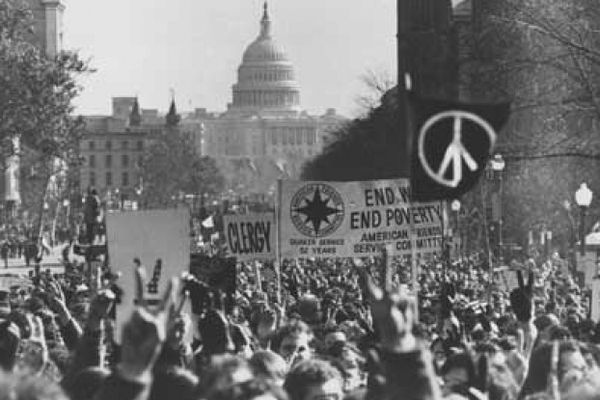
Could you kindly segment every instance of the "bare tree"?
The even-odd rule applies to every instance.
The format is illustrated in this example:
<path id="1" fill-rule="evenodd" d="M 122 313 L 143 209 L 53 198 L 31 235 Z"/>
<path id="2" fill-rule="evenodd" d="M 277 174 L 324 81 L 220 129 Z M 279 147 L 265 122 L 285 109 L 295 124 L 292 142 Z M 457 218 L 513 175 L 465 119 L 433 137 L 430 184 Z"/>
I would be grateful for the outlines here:
<path id="1" fill-rule="evenodd" d="M 363 112 L 368 112 L 374 109 L 380 105 L 383 95 L 395 86 L 396 82 L 396 78 L 387 70 L 383 69 L 373 70 L 375 69 L 368 69 L 365 73 L 360 76 L 360 80 L 363 84 L 365 88 L 365 92 L 356 97 L 356 102 Z"/>

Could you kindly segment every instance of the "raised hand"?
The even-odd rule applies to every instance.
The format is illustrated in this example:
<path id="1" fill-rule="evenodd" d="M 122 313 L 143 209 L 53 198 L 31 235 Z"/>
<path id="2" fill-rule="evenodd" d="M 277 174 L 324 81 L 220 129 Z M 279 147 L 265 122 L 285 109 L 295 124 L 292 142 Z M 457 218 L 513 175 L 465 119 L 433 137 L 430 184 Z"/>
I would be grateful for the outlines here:
<path id="1" fill-rule="evenodd" d="M 61 324 L 64 325 L 70 320 L 71 316 L 70 312 L 66 304 L 66 301 L 64 293 L 59 283 L 54 280 L 50 280 L 45 285 L 45 293 L 47 294 L 46 298 L 49 306 L 51 310 L 55 312 L 58 316 Z"/>
<path id="2" fill-rule="evenodd" d="M 260 311 L 258 316 L 257 331 L 257 335 L 259 340 L 264 341 L 268 340 L 275 332 L 277 328 L 277 316 L 275 311 L 269 308 Z"/>
<path id="3" fill-rule="evenodd" d="M 363 327 L 368 328 L 369 331 L 372 331 L 373 327 L 373 321 L 371 313 L 366 308 L 361 305 L 357 307 L 357 317 L 358 321 Z"/>
<path id="4" fill-rule="evenodd" d="M 174 302 L 173 298 L 178 286 L 178 281 L 175 277 L 170 281 L 163 298 L 153 310 L 149 308 L 144 295 L 144 290 L 146 283 L 146 273 L 143 267 L 137 267 L 136 272 L 136 294 L 137 306 L 130 319 L 123 328 L 122 337 L 121 361 L 118 367 L 122 377 L 129 380 L 147 382 L 151 379 L 151 371 L 159 355 L 167 336 L 170 306 Z"/>
<path id="5" fill-rule="evenodd" d="M 31 334 L 28 340 L 22 341 L 18 363 L 19 368 L 37 373 L 41 372 L 44 368 L 48 360 L 49 355 L 44 332 L 44 326 L 40 317 L 27 314 L 26 316 Z"/>
<path id="6" fill-rule="evenodd" d="M 91 289 L 93 296 L 90 302 L 90 309 L 87 324 L 87 328 L 93 331 L 99 330 L 103 319 L 106 319 L 115 301 L 116 297 L 115 293 L 107 287 L 103 286 L 101 274 L 101 267 L 98 267 L 92 284 Z"/>
<path id="7" fill-rule="evenodd" d="M 283 298 L 280 303 L 274 304 L 272 306 L 276 314 L 277 320 L 277 327 L 281 327 L 285 322 L 286 317 L 287 299 Z"/>
<path id="8" fill-rule="evenodd" d="M 442 318 L 449 318 L 453 311 L 453 306 L 455 301 L 456 291 L 454 285 L 443 281 L 441 289 L 440 299 Z"/>
<path id="9" fill-rule="evenodd" d="M 189 320 L 183 311 L 184 308 L 190 296 L 189 292 L 186 290 L 179 295 L 179 301 L 171 303 L 168 314 L 167 333 L 167 341 L 172 348 L 177 349 L 182 344 L 187 332 L 189 328 Z"/>
<path id="10" fill-rule="evenodd" d="M 527 284 L 524 283 L 523 276 L 521 271 L 517 271 L 517 278 L 519 287 L 510 292 L 510 298 L 511 306 L 518 320 L 523 323 L 527 323 L 531 321 L 533 317 L 532 311 L 533 307 L 533 291 L 534 273 L 530 270 Z"/>
<path id="11" fill-rule="evenodd" d="M 338 312 L 339 314 L 339 309 L 337 306 L 333 306 L 327 309 L 326 325 L 333 325 L 336 323 L 336 319 Z"/>
<path id="12" fill-rule="evenodd" d="M 412 332 L 415 315 L 415 306 L 413 301 L 406 297 L 402 296 L 399 290 L 393 290 L 392 287 L 390 267 L 386 260 L 387 254 L 384 252 L 382 263 L 384 285 L 382 289 L 376 286 L 372 279 L 363 269 L 361 273 L 367 297 L 371 306 L 372 318 L 379 334 L 382 347 L 387 351 L 396 352 L 408 352 L 413 351 L 416 347 L 416 340 Z"/>

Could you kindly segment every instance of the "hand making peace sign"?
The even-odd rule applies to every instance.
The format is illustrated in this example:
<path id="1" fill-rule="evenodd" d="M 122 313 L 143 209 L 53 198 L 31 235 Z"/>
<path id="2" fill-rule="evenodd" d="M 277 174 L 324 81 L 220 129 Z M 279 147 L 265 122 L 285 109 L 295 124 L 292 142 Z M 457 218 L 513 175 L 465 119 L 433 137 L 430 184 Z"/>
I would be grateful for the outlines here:
<path id="1" fill-rule="evenodd" d="M 170 280 L 164 295 L 159 304 L 151 309 L 148 305 L 144 295 L 144 291 L 146 284 L 146 273 L 144 267 L 136 267 L 136 294 L 137 306 L 128 322 L 124 326 L 122 334 L 122 349 L 121 362 L 119 366 L 119 371 L 123 377 L 133 380 L 150 380 L 151 372 L 166 339 L 169 322 L 169 315 L 173 310 L 170 305 L 174 303 L 174 297 L 177 292 L 178 279 L 174 277 Z"/>
<path id="2" fill-rule="evenodd" d="M 511 291 L 510 298 L 511 306 L 517 318 L 521 322 L 530 322 L 533 317 L 532 313 L 533 303 L 533 289 L 534 275 L 533 270 L 529 272 L 528 280 L 527 284 L 524 283 L 523 276 L 521 271 L 517 271 L 517 278 L 519 287 Z"/>
<path id="3" fill-rule="evenodd" d="M 372 317 L 380 337 L 382 347 L 387 351 L 398 352 L 408 352 L 413 351 L 416 347 L 416 340 L 412 332 L 414 321 L 416 314 L 414 301 L 405 296 L 397 289 L 393 289 L 392 282 L 392 273 L 391 268 L 387 260 L 387 252 L 383 250 L 382 255 L 381 265 L 383 272 L 383 279 L 384 283 L 383 288 L 379 288 L 373 281 L 370 275 L 363 269 L 359 270 L 364 285 L 366 294 L 371 307 Z"/>

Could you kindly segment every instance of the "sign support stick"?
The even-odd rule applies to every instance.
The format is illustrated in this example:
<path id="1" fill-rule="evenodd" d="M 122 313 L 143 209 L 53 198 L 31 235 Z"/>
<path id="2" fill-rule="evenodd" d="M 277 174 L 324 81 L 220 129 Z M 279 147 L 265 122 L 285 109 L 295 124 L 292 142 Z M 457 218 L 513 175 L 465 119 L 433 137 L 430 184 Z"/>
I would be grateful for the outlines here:
<path id="1" fill-rule="evenodd" d="M 275 251 L 276 250 L 275 270 L 276 274 L 277 290 L 277 301 L 280 306 L 282 304 L 281 287 L 281 263 L 282 259 L 281 254 L 281 240 L 282 236 L 281 223 L 282 190 L 282 180 L 278 178 L 277 185 L 277 198 L 275 206 L 276 208 L 276 228 L 277 230 Z"/>
<path id="2" fill-rule="evenodd" d="M 417 242 L 415 234 L 414 222 L 412 216 L 409 219 L 409 224 L 411 243 L 411 253 L 410 257 L 411 263 L 411 283 L 413 295 L 415 303 L 415 320 L 419 321 L 418 320 L 419 308 L 419 290 L 418 275 L 419 271 L 416 248 Z M 409 208 L 413 206 L 412 196 L 412 192 L 408 204 Z"/>
<path id="3" fill-rule="evenodd" d="M 441 216 L 441 250 L 442 272 L 442 278 L 443 282 L 446 282 L 447 273 L 448 265 L 449 260 L 447 259 L 446 252 L 446 246 L 447 238 L 446 231 L 447 227 L 446 226 L 446 222 L 445 201 L 440 201 Z"/>
<path id="4" fill-rule="evenodd" d="M 397 92 L 400 117 L 400 137 L 401 145 L 399 150 L 403 152 L 399 158 L 400 177 L 410 178 L 412 151 L 412 135 L 411 112 L 408 99 L 408 91 L 411 90 L 411 85 L 408 67 L 408 34 L 410 31 L 410 25 L 411 19 L 409 13 L 408 1 L 404 0 L 397 0 Z"/>
<path id="5" fill-rule="evenodd" d="M 483 216 L 484 234 L 486 250 L 488 259 L 488 272 L 489 276 L 488 289 L 487 297 L 488 305 L 492 305 L 493 272 L 494 274 L 493 260 L 490 245 L 490 240 L 488 228 L 486 208 L 485 189 L 484 191 L 485 181 L 481 185 L 481 196 L 483 211 L 484 209 Z"/>
<path id="6" fill-rule="evenodd" d="M 258 291 L 262 293 L 263 292 L 262 283 L 262 277 L 261 275 L 258 261 L 254 261 L 254 270 L 256 282 L 256 286 Z"/>
<path id="7" fill-rule="evenodd" d="M 408 65 L 408 35 L 410 31 L 411 23 L 408 1 L 404 0 L 397 0 L 397 92 L 400 117 L 400 150 L 402 153 L 399 159 L 400 164 L 399 166 L 400 176 L 406 178 L 410 181 L 412 162 L 413 133 L 412 112 L 408 98 L 408 93 L 412 88 Z M 414 235 L 414 225 L 411 217 L 410 223 L 411 245 L 411 272 L 412 288 L 415 300 L 415 309 L 418 314 L 418 267 L 416 253 L 416 241 Z M 412 199 L 409 203 L 410 208 L 412 205 Z M 418 321 L 418 315 L 416 317 Z"/>

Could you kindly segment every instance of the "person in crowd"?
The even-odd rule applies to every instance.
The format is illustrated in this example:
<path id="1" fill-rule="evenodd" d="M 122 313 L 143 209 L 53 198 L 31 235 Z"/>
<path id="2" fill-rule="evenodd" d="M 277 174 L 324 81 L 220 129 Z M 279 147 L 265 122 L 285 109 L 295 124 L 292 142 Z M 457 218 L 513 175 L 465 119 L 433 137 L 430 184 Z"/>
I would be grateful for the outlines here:
<path id="1" fill-rule="evenodd" d="M 312 352 L 310 344 L 312 337 L 312 333 L 307 324 L 299 320 L 293 320 L 283 326 L 276 332 L 272 342 L 272 347 L 291 367 L 298 362 L 311 358 Z"/>
<path id="2" fill-rule="evenodd" d="M 0 241 L 0 257 L 3 261 L 5 269 L 9 268 L 8 267 L 9 249 L 9 245 L 8 240 L 4 239 L 1 243 Z"/>
<path id="3" fill-rule="evenodd" d="M 249 362 L 255 376 L 260 379 L 272 382 L 276 385 L 281 387 L 283 384 L 287 373 L 289 369 L 288 365 L 282 357 L 276 353 L 270 350 L 262 350 L 254 353 Z"/>
<path id="4" fill-rule="evenodd" d="M 289 372 L 284 383 L 284 387 L 290 396 L 290 400 L 307 400 L 330 399 L 339 399 L 343 398 L 343 380 L 339 371 L 329 363 L 319 360 L 307 360 L 300 362 L 294 367 Z"/>
<path id="5" fill-rule="evenodd" d="M 87 195 L 85 199 L 84 210 L 84 218 L 86 237 L 86 244 L 94 244 L 94 242 L 99 230 L 98 231 L 99 220 L 101 216 L 100 200 L 97 193 L 96 189 L 92 187 L 89 187 Z"/>

